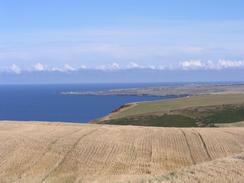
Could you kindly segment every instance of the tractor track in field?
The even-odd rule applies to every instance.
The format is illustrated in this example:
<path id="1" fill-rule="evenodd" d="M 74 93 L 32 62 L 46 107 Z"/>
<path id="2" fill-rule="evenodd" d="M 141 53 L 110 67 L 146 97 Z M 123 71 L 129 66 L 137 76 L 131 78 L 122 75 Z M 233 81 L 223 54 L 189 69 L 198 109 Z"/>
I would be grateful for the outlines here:
<path id="1" fill-rule="evenodd" d="M 100 128 L 97 128 L 79 137 L 71 147 L 65 154 L 62 159 L 58 162 L 52 170 L 47 173 L 41 181 L 41 182 L 45 182 L 51 174 L 55 172 L 65 161 L 70 153 L 74 150 L 77 145 L 81 140 L 89 135 L 90 135 L 99 130 L 102 127 L 98 127 Z"/>

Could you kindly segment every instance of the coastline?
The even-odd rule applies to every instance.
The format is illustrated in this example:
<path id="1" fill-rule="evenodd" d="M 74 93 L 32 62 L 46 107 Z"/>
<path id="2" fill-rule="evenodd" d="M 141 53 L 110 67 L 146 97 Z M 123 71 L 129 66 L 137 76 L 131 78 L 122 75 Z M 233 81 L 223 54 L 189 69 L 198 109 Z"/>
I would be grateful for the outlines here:
<path id="1" fill-rule="evenodd" d="M 61 92 L 61 95 L 70 95 L 91 96 L 146 96 L 167 97 L 179 97 L 190 96 L 203 95 L 215 93 L 215 94 L 220 93 L 244 93 L 244 85 L 242 84 L 209 84 L 205 85 L 199 84 L 184 84 L 186 85 L 174 86 L 160 86 L 154 87 L 132 88 L 128 88 L 112 89 L 108 90 L 92 91 L 75 92 L 73 91 L 65 92 Z"/>
<path id="2" fill-rule="evenodd" d="M 98 119 L 91 120 L 91 121 L 87 123 L 92 124 L 105 124 L 106 122 L 107 121 L 113 119 L 116 114 L 123 112 L 132 108 L 138 105 L 138 103 L 151 102 L 153 101 L 141 101 L 139 102 L 126 103 L 119 107 L 115 109 L 106 115 Z M 171 96 L 163 96 L 167 98 L 163 99 L 155 100 L 156 101 L 167 100 L 171 100 L 179 98 L 183 98 L 190 97 L 189 95 L 183 96 L 169 95 Z"/>
<path id="3" fill-rule="evenodd" d="M 137 102 L 133 102 L 135 103 L 128 103 L 123 105 L 118 108 L 115 109 L 107 115 L 97 120 L 93 120 L 90 122 L 87 123 L 89 124 L 103 124 L 108 120 L 109 120 L 113 119 L 113 115 L 117 115 L 116 114 L 127 110 L 136 106 L 137 104 Z"/>

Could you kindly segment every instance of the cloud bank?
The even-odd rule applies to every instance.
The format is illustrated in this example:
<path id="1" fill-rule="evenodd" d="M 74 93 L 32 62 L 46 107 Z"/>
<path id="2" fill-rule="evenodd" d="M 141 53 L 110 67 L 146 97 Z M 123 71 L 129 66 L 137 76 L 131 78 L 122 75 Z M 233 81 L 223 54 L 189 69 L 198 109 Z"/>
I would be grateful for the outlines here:
<path id="1" fill-rule="evenodd" d="M 216 61 L 209 60 L 207 61 L 197 60 L 191 59 L 193 60 L 188 60 L 180 62 L 176 64 L 170 64 L 172 65 L 167 64 L 163 65 L 145 65 L 134 62 L 125 65 L 121 65 L 115 62 L 110 64 L 98 65 L 91 67 L 84 65 L 76 66 L 76 67 L 69 64 L 64 64 L 63 66 L 57 67 L 46 65 L 41 63 L 37 63 L 33 65 L 28 68 L 22 68 L 16 64 L 12 64 L 7 67 L 3 68 L 0 69 L 1 74 L 2 73 L 7 73 L 20 74 L 24 72 L 66 72 L 64 73 L 76 72 L 86 70 L 90 70 L 113 71 L 123 70 L 140 69 L 146 69 L 153 70 L 166 71 L 175 70 L 173 71 L 182 70 L 186 71 L 193 70 L 215 70 L 238 69 L 244 69 L 244 60 L 230 60 L 220 59 Z"/>

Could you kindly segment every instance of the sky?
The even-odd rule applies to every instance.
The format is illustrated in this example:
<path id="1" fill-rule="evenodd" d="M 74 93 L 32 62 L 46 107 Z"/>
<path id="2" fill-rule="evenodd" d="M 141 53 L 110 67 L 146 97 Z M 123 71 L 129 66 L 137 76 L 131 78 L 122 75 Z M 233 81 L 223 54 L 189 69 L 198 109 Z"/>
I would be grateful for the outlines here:
<path id="1" fill-rule="evenodd" d="M 125 0 L 121 1 L 107 0 L 44 0 L 40 1 L 32 0 L 0 0 L 0 72 L 14 73 L 19 75 L 25 72 L 73 72 L 86 69 L 104 70 L 139 69 L 154 69 L 162 71 L 167 70 L 190 70 L 213 70 L 240 69 L 244 68 L 244 1 L 240 0 L 167 0 Z"/>

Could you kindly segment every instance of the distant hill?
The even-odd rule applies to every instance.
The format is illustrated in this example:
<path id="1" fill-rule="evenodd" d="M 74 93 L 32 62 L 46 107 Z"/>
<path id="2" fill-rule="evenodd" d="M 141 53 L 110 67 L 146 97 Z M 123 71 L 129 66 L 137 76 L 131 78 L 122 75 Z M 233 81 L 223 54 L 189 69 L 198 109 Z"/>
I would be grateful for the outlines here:
<path id="1" fill-rule="evenodd" d="M 244 94 L 213 94 L 215 95 L 196 96 L 165 100 L 148 102 L 142 102 L 129 104 L 125 105 L 125 107 L 113 112 L 107 116 L 94 123 L 121 125 L 153 126 L 164 127 L 203 127 L 210 126 L 208 127 L 220 126 L 217 124 L 234 124 L 234 122 L 239 122 L 244 121 Z"/>

